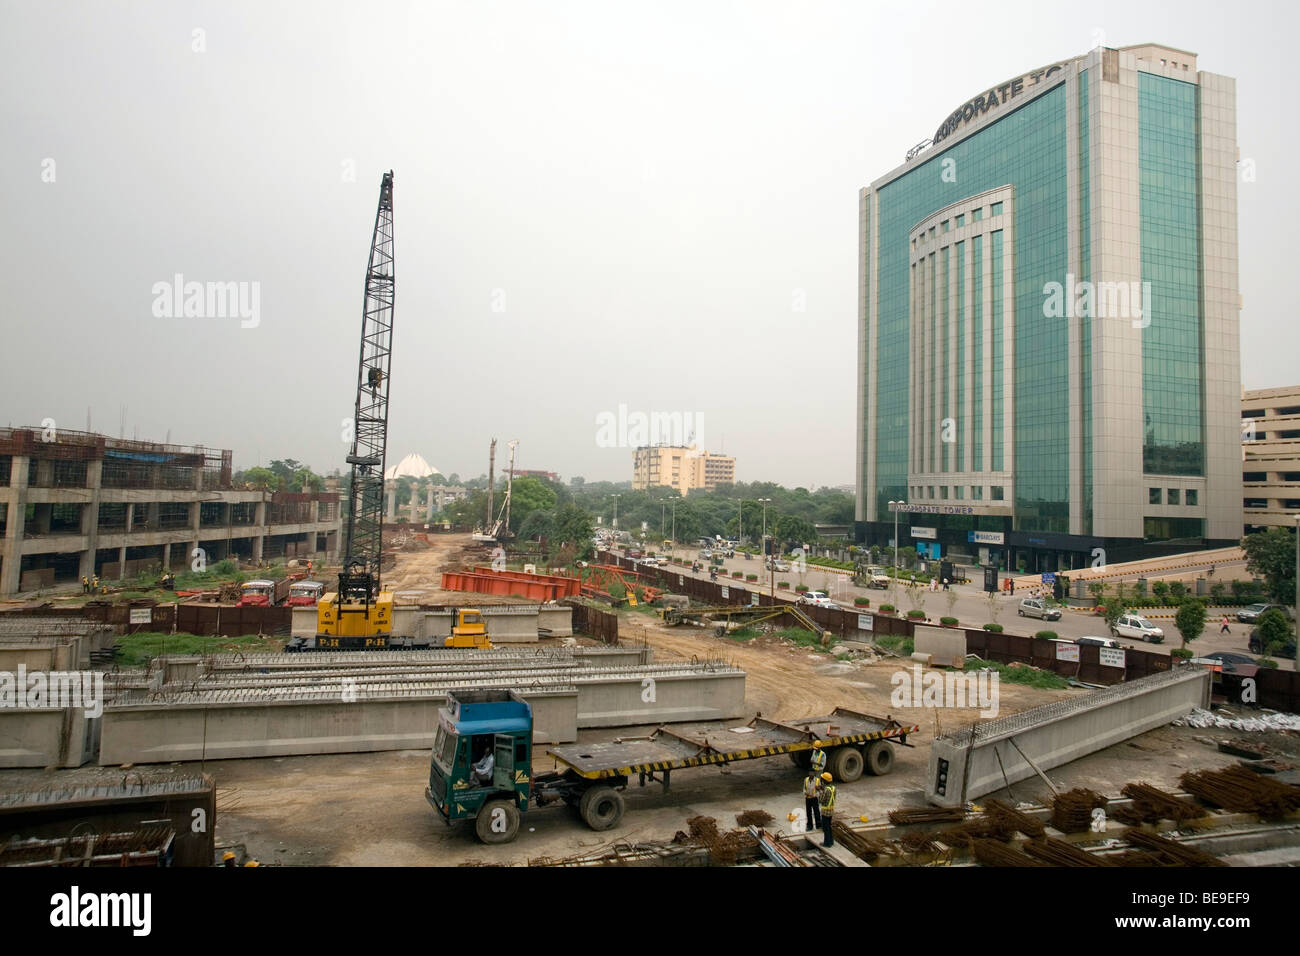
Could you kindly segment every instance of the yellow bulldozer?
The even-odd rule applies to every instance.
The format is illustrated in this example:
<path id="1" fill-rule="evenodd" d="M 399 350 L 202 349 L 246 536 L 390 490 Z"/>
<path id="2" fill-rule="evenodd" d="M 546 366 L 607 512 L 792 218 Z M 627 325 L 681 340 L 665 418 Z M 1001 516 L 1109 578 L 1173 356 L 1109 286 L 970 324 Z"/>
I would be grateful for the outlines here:
<path id="1" fill-rule="evenodd" d="M 485 622 L 481 611 L 476 609 L 454 609 L 452 634 L 444 640 L 444 647 L 458 648 L 491 649 L 493 646 L 488 638 Z"/>

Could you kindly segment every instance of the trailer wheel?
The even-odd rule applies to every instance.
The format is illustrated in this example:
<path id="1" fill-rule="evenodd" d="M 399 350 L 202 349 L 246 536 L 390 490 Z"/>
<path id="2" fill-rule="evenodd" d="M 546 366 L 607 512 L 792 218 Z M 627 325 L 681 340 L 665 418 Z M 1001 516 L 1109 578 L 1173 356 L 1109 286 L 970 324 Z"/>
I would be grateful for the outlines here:
<path id="1" fill-rule="evenodd" d="M 727 628 L 725 624 L 719 624 L 714 627 L 714 635 L 720 638 L 726 636 Z"/>
<path id="2" fill-rule="evenodd" d="M 794 764 L 801 769 L 806 771 L 811 768 L 812 756 L 811 750 L 804 750 L 794 751 L 789 753 L 789 757 Z"/>
<path id="3" fill-rule="evenodd" d="M 498 798 L 486 801 L 480 809 L 475 819 L 475 833 L 479 840 L 486 844 L 505 844 L 513 841 L 517 836 L 521 819 L 519 810 L 514 800 Z"/>
<path id="4" fill-rule="evenodd" d="M 625 802 L 622 794 L 609 787 L 598 786 L 591 788 L 584 793 L 580 802 L 580 813 L 584 821 L 593 830 L 600 831 L 612 828 L 621 820 L 625 809 Z"/>
<path id="5" fill-rule="evenodd" d="M 894 752 L 892 746 L 882 740 L 874 742 L 867 747 L 865 757 L 867 770 L 871 775 L 880 776 L 888 774 L 892 769 L 894 761 Z"/>
<path id="6" fill-rule="evenodd" d="M 830 757 L 830 769 L 835 779 L 844 782 L 852 782 L 860 778 L 863 772 L 864 765 L 863 754 L 854 746 L 843 746 L 835 750 Z"/>

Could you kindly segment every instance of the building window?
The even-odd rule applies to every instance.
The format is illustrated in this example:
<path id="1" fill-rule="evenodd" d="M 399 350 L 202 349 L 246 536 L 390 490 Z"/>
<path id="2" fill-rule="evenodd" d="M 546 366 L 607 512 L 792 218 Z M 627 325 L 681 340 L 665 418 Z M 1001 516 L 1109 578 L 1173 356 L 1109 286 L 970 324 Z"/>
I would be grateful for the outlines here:
<path id="1" fill-rule="evenodd" d="M 950 220 L 943 220 L 942 223 L 942 232 L 947 234 L 950 230 Z"/>
<path id="2" fill-rule="evenodd" d="M 983 486 L 971 486 L 971 500 L 983 500 Z"/>
<path id="3" fill-rule="evenodd" d="M 1180 489 L 1174 488 L 1170 488 L 1167 492 L 1167 503 L 1171 505 L 1178 505 L 1180 502 Z"/>
<path id="4" fill-rule="evenodd" d="M 943 500 L 947 500 L 949 496 L 949 490 L 948 486 L 940 486 L 940 498 Z"/>
<path id="5" fill-rule="evenodd" d="M 977 222 L 982 220 L 983 216 L 983 208 L 979 207 L 972 211 L 972 222 Z"/>
<path id="6" fill-rule="evenodd" d="M 990 210 L 990 216 L 999 216 L 1003 214 L 1003 202 L 992 203 Z"/>
<path id="7" fill-rule="evenodd" d="M 1155 504 L 1157 505 L 1162 503 L 1161 489 L 1157 488 L 1149 488 L 1149 504 Z"/>
<path id="8" fill-rule="evenodd" d="M 991 500 L 1004 500 L 1004 486 L 991 486 Z"/>
<path id="9" fill-rule="evenodd" d="M 1188 506 L 1196 506 L 1198 503 L 1198 491 L 1195 489 L 1187 489 L 1185 493 L 1185 504 Z"/>
<path id="10" fill-rule="evenodd" d="M 956 216 L 955 221 L 955 227 L 960 228 L 964 226 L 965 222 L 965 218 L 964 214 Z"/>
<path id="11" fill-rule="evenodd" d="M 964 486 L 955 486 L 954 488 L 955 498 L 958 500 L 964 500 L 964 493 L 965 489 Z"/>
<path id="12" fill-rule="evenodd" d="M 935 486 L 927 486 L 927 496 L 930 500 L 935 498 Z"/>

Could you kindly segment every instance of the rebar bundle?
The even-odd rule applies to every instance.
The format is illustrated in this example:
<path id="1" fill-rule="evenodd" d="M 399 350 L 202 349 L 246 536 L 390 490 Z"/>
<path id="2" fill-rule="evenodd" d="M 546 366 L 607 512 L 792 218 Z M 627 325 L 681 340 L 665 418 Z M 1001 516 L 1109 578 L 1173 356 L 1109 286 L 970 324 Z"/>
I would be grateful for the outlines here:
<path id="1" fill-rule="evenodd" d="M 966 815 L 961 807 L 949 808 L 939 808 L 927 807 L 925 808 L 907 808 L 890 811 L 888 817 L 891 823 L 899 825 L 922 823 L 961 822 Z"/>
<path id="2" fill-rule="evenodd" d="M 1065 833 L 1074 833 L 1088 831 L 1091 827 L 1093 809 L 1107 807 L 1108 799 L 1100 794 L 1088 789 L 1077 788 L 1056 796 L 1052 803 L 1052 826 L 1059 831 Z"/>
<path id="3" fill-rule="evenodd" d="M 985 866 L 1043 867 L 1049 865 L 1045 862 L 1032 858 L 1019 850 L 996 840 L 978 839 L 973 842 L 972 851 L 976 860 Z"/>
<path id="4" fill-rule="evenodd" d="M 1130 807 L 1116 807 L 1112 812 L 1112 816 L 1126 824 L 1155 823 L 1165 819 L 1181 823 L 1204 816 L 1204 810 L 1152 785 L 1140 782 L 1124 785 L 1121 793 L 1133 801 Z"/>
<path id="5" fill-rule="evenodd" d="M 998 830 L 1018 831 L 1031 838 L 1039 838 L 1045 834 L 1045 826 L 1041 821 L 1022 812 L 996 799 L 988 799 L 985 804 L 985 814 Z"/>
<path id="6" fill-rule="evenodd" d="M 1137 829 L 1130 829 L 1123 834 L 1124 839 L 1131 845 L 1152 852 L 1161 862 L 1157 865 L 1200 867 L 1219 867 L 1228 865 L 1220 859 L 1204 851 L 1155 834 Z"/>
<path id="7" fill-rule="evenodd" d="M 753 825 L 764 827 L 773 820 L 772 815 L 763 810 L 748 810 L 736 815 L 737 824 L 744 828 Z"/>
<path id="8" fill-rule="evenodd" d="M 1109 867 L 1115 864 L 1091 854 L 1069 843 L 1049 837 L 1039 840 L 1031 841 L 1023 846 L 1024 852 L 1033 858 L 1049 865 L 1071 867 Z"/>
<path id="9" fill-rule="evenodd" d="M 1180 779 L 1180 786 L 1202 800 L 1232 812 L 1256 813 L 1263 819 L 1279 819 L 1292 811 L 1300 808 L 1300 786 L 1281 783 L 1269 777 L 1256 774 L 1239 766 L 1233 766 L 1217 771 L 1187 772 Z"/>

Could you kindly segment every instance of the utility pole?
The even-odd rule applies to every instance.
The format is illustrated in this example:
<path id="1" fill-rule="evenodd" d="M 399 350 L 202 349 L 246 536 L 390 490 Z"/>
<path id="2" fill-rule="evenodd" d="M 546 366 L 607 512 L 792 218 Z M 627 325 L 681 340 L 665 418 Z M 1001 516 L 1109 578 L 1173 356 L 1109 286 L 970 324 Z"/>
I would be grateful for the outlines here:
<path id="1" fill-rule="evenodd" d="M 894 510 L 894 562 L 895 574 L 894 579 L 896 585 L 899 577 L 898 538 L 898 515 L 901 508 L 907 503 L 902 500 L 896 501 L 892 500 L 888 503 L 890 508 Z"/>
<path id="2" fill-rule="evenodd" d="M 486 515 L 484 525 L 484 531 L 490 534 L 493 526 L 494 516 L 494 467 L 496 439 L 492 437 L 490 445 L 490 452 L 487 494 Z"/>

